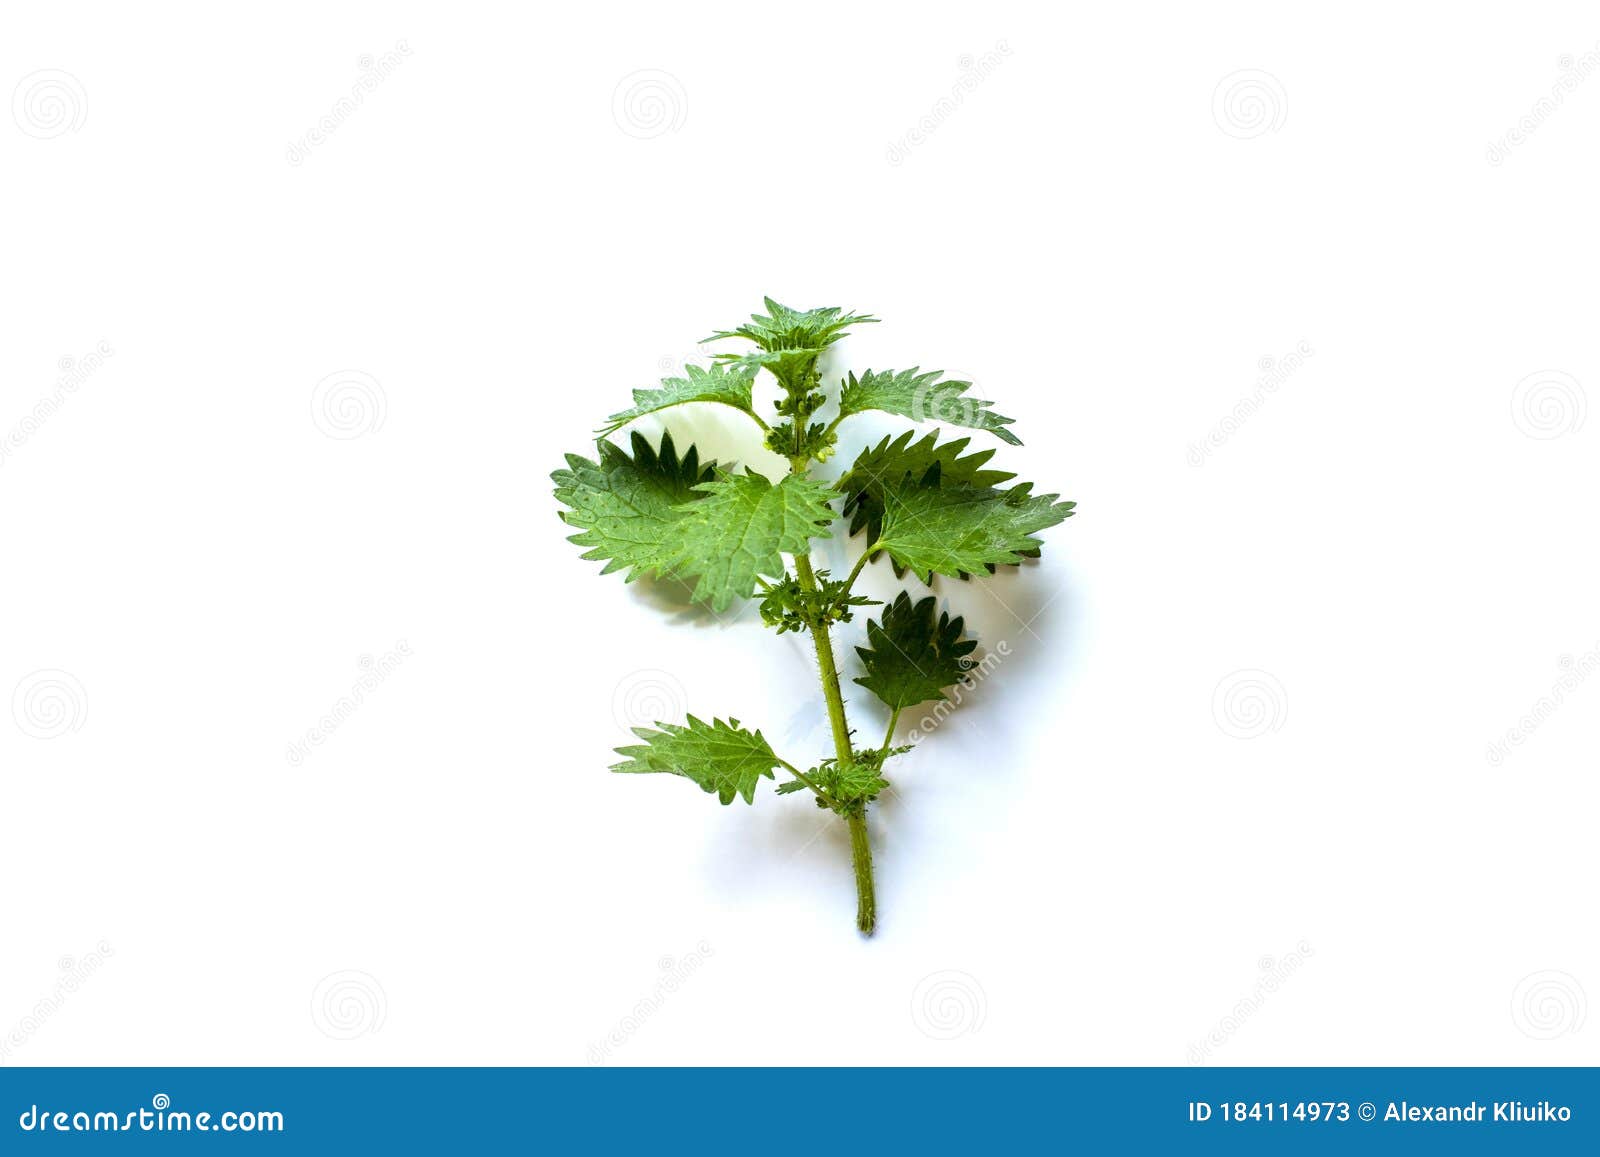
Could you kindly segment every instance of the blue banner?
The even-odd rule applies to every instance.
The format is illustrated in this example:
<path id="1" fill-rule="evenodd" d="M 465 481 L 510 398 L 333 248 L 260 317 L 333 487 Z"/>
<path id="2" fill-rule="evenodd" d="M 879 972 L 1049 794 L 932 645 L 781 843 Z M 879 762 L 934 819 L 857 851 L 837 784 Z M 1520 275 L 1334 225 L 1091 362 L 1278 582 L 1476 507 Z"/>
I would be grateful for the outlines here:
<path id="1" fill-rule="evenodd" d="M 0 1153 L 187 1147 L 271 1149 L 291 1153 L 462 1152 L 653 1153 L 680 1146 L 707 1155 L 1070 1152 L 1107 1153 L 1600 1153 L 1600 1070 L 1593 1068 L 1249 1068 L 895 1069 L 55 1068 L 0 1068 Z"/>

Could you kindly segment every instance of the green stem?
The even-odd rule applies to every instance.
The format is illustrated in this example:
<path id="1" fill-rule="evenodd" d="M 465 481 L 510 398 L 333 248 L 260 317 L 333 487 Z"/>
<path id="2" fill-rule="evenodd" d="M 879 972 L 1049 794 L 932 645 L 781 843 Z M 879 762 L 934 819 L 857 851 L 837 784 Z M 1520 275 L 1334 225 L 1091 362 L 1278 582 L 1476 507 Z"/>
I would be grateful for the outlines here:
<path id="1" fill-rule="evenodd" d="M 827 627 L 812 627 L 811 633 L 820 671 L 822 687 L 827 704 L 837 758 L 842 766 L 851 763 L 851 746 L 834 653 Z M 812 593 L 818 589 L 809 554 L 797 554 L 795 558 L 797 577 L 802 589 Z"/>
<path id="2" fill-rule="evenodd" d="M 851 592 L 854 583 L 871 556 L 870 551 L 862 555 L 849 573 L 843 589 L 842 596 L 848 596 Z"/>
<path id="3" fill-rule="evenodd" d="M 832 729 L 837 760 L 841 768 L 849 766 L 853 758 L 850 736 L 831 639 L 825 625 L 811 630 Z M 858 898 L 858 929 L 869 936 L 875 928 L 875 898 L 869 837 L 865 821 L 865 803 L 845 816 L 850 832 Z M 795 558 L 797 579 L 804 590 L 814 591 L 818 588 L 809 554 L 796 554 Z"/>
<path id="4" fill-rule="evenodd" d="M 882 750 L 885 754 L 890 748 L 897 725 L 899 719 L 903 708 L 895 707 L 892 712 L 882 746 Z"/>
<path id="5" fill-rule="evenodd" d="M 876 916 L 871 847 L 863 808 L 862 812 L 851 812 L 847 818 L 851 837 L 852 855 L 858 894 L 858 911 L 857 926 L 859 931 L 869 936 L 874 932 Z"/>
<path id="6" fill-rule="evenodd" d="M 826 804 L 831 808 L 836 806 L 836 801 L 823 789 L 808 776 L 797 768 L 780 757 L 778 762 L 799 781 L 809 788 Z"/>

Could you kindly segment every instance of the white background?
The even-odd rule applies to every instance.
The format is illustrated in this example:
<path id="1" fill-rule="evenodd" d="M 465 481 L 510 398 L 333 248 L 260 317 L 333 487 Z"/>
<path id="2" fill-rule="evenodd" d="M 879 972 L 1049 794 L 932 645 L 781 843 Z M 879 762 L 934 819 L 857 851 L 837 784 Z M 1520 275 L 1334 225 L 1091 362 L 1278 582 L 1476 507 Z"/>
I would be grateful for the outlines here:
<path id="1" fill-rule="evenodd" d="M 4 278 L 0 280 L 0 817 L 0 1046 L 3 1063 L 1597 1063 L 1600 948 L 1593 907 L 1600 642 L 1597 266 L 1600 22 L 1591 3 L 1511 5 L 1456 21 L 1369 5 L 1295 18 L 1272 4 L 1096 10 L 988 5 L 453 6 L 280 4 L 249 18 L 208 7 L 11 6 L 0 42 Z M 858 939 L 844 830 L 798 796 L 722 808 L 684 781 L 607 775 L 626 724 L 657 709 L 738 715 L 797 763 L 828 749 L 804 640 L 690 614 L 579 559 L 556 518 L 547 475 L 599 420 L 759 305 L 760 294 L 882 316 L 839 348 L 838 368 L 936 366 L 974 380 L 1026 441 L 995 461 L 1080 504 L 1035 567 L 936 593 L 1009 658 L 894 776 L 900 793 L 873 814 L 882 930 Z M 401 642 L 411 652 L 308 759 L 285 752 Z M 321 143 L 290 153 L 386 54 L 399 61 Z M 739 420 L 678 411 L 669 424 L 727 459 Z M 847 425 L 841 460 L 901 421 Z M 857 726 L 876 736 L 883 717 L 854 695 Z"/>

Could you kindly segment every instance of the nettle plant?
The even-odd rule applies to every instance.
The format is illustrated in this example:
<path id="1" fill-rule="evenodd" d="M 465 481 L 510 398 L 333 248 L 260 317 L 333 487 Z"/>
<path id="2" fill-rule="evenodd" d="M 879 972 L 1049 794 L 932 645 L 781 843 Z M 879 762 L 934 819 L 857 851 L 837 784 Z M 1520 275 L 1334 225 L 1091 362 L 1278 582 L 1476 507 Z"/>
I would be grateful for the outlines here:
<path id="1" fill-rule="evenodd" d="M 837 383 L 833 400 L 824 388 L 820 360 L 851 326 L 878 320 L 831 307 L 798 312 L 766 298 L 766 313 L 705 340 L 741 339 L 754 347 L 715 355 L 711 364 L 633 393 L 633 404 L 599 426 L 595 461 L 574 454 L 552 476 L 563 522 L 580 531 L 569 539 L 631 582 L 643 576 L 684 581 L 694 599 L 722 613 L 737 600 L 758 598 L 761 620 L 779 633 L 806 631 L 812 637 L 834 751 L 805 770 L 777 754 L 760 730 L 747 729 L 735 718 L 688 718 L 635 729 L 639 744 L 620 748 L 616 773 L 671 773 L 693 781 L 727 805 L 737 796 L 752 804 L 758 781 L 785 772 L 776 793 L 808 792 L 848 825 L 858 897 L 857 927 L 870 936 L 877 917 L 866 810 L 889 785 L 890 761 L 912 749 L 894 744 L 902 711 L 944 696 L 972 668 L 976 640 L 964 637 L 962 618 L 936 612 L 936 598 L 903 592 L 886 604 L 852 593 L 864 566 L 885 555 L 898 579 L 909 573 L 930 588 L 936 575 L 961 580 L 1039 556 L 1037 533 L 1070 517 L 1075 507 L 987 465 L 995 450 L 964 453 L 970 438 L 938 442 L 938 435 L 887 437 L 862 452 L 836 482 L 812 477 L 812 467 L 831 458 L 841 422 L 870 410 L 980 430 L 1018 446 L 1010 420 L 968 394 L 970 383 L 919 370 L 853 372 Z M 690 403 L 720 403 L 749 416 L 764 445 L 790 463 L 781 478 L 702 461 L 695 446 L 680 452 L 669 432 L 655 444 L 633 431 L 630 452 L 606 439 L 643 415 Z M 856 648 L 865 674 L 853 679 L 888 710 L 882 742 L 858 747 L 848 717 L 830 630 L 868 605 L 885 608 L 866 626 L 866 645 Z M 842 579 L 813 567 L 812 542 L 830 537 L 841 520 L 862 546 L 858 559 Z M 771 422 L 757 412 L 753 388 L 764 370 L 781 390 Z M 830 421 L 817 418 L 832 399 L 838 406 Z"/>

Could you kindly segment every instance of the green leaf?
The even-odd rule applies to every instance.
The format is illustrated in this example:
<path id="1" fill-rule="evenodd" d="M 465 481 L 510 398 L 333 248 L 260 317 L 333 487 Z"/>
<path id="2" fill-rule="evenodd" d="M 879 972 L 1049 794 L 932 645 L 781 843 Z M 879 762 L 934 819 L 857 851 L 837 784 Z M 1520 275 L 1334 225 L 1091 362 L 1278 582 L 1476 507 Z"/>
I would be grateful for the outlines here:
<path id="1" fill-rule="evenodd" d="M 709 725 L 690 714 L 686 725 L 656 723 L 656 730 L 642 727 L 632 729 L 645 744 L 615 749 L 628 759 L 611 767 L 613 773 L 671 773 L 691 779 L 709 793 L 717 794 L 722 804 L 729 805 L 737 794 L 752 804 L 754 790 L 760 777 L 773 778 L 773 770 L 782 764 L 760 732 L 741 729 L 738 719 L 715 720 Z"/>
<path id="2" fill-rule="evenodd" d="M 791 577 L 774 584 L 761 580 L 763 598 L 759 607 L 763 622 L 781 634 L 791 631 L 827 629 L 834 623 L 852 621 L 854 607 L 878 605 L 879 600 L 850 593 L 850 580 L 837 580 L 830 578 L 827 569 L 814 572 L 815 585 L 808 589 Z"/>
<path id="3" fill-rule="evenodd" d="M 828 791 L 842 803 L 849 804 L 875 800 L 882 791 L 890 786 L 890 782 L 883 778 L 878 769 L 870 764 L 855 762 L 838 769 L 829 782 Z"/>
<path id="4" fill-rule="evenodd" d="M 1032 535 L 1071 516 L 1075 502 L 1057 502 L 1058 494 L 1032 495 L 1030 482 L 1006 490 L 971 486 L 923 486 L 904 480 L 885 489 L 885 509 L 882 532 L 873 549 L 881 548 L 927 583 L 934 573 L 957 577 L 992 566 L 1013 564 L 1036 555 L 1042 543 Z"/>
<path id="5" fill-rule="evenodd" d="M 842 815 L 851 814 L 862 804 L 873 800 L 891 784 L 881 774 L 886 759 L 911 751 L 910 747 L 853 751 L 850 760 L 842 763 L 836 758 L 825 759 L 807 772 L 807 778 L 820 787 L 828 798 L 817 798 L 818 808 L 831 807 Z M 809 785 L 798 779 L 781 783 L 776 788 L 777 794 L 784 795 L 808 789 Z"/>
<path id="6" fill-rule="evenodd" d="M 820 350 L 840 340 L 850 325 L 873 323 L 879 320 L 868 315 L 848 314 L 838 307 L 826 307 L 801 312 L 782 305 L 767 296 L 764 303 L 768 311 L 767 315 L 753 314 L 750 322 L 735 329 L 716 332 L 708 340 L 740 337 L 752 341 L 765 351 L 796 350 Z"/>
<path id="7" fill-rule="evenodd" d="M 662 379 L 661 388 L 633 390 L 634 405 L 629 409 L 611 415 L 596 432 L 602 436 L 611 433 L 637 418 L 666 408 L 692 402 L 714 402 L 734 407 L 754 417 L 752 390 L 755 368 L 739 366 L 727 366 L 719 364 L 707 369 L 694 365 L 685 366 L 687 377 Z"/>
<path id="8" fill-rule="evenodd" d="M 678 546 L 678 530 L 693 503 L 702 498 L 695 487 L 716 477 L 713 463 L 702 467 L 694 446 L 679 460 L 670 434 L 663 434 L 658 450 L 652 449 L 644 437 L 635 431 L 631 436 L 632 456 L 611 442 L 598 443 L 599 462 L 567 454 L 568 469 L 553 471 L 556 499 L 569 508 L 558 513 L 565 523 L 582 530 L 568 541 L 590 548 L 582 558 L 609 560 L 601 573 L 624 570 L 629 583 L 644 574 L 667 575 Z"/>
<path id="9" fill-rule="evenodd" d="M 840 417 L 876 410 L 910 418 L 916 422 L 931 421 L 986 431 L 1013 445 L 1020 445 L 1022 440 L 1005 428 L 1015 420 L 992 412 L 990 402 L 966 396 L 971 382 L 941 379 L 942 371 L 921 372 L 916 367 L 903 371 L 867 371 L 859 378 L 851 372 L 842 390 L 840 404 Z"/>
<path id="10" fill-rule="evenodd" d="M 769 351 L 759 349 L 740 354 L 720 354 L 715 356 L 718 364 L 754 374 L 761 369 L 767 369 L 782 383 L 803 383 L 822 351 L 818 349 L 801 348 Z"/>
<path id="11" fill-rule="evenodd" d="M 833 490 L 826 484 L 790 474 L 775 485 L 759 474 L 724 475 L 694 487 L 705 496 L 683 507 L 686 516 L 672 528 L 677 547 L 673 557 L 674 572 L 699 579 L 692 596 L 721 612 L 736 598 L 750 597 L 759 575 L 779 579 L 787 574 L 782 554 L 807 553 L 811 537 L 825 537 L 834 514 L 827 504 Z"/>
<path id="12" fill-rule="evenodd" d="M 903 709 L 931 700 L 944 700 L 943 689 L 960 681 L 974 664 L 968 657 L 977 645 L 976 640 L 962 638 L 963 618 L 951 619 L 947 613 L 935 616 L 936 599 L 931 595 L 914 604 L 904 591 L 884 610 L 880 621 L 868 621 L 867 646 L 856 648 L 868 674 L 853 681 L 867 688 L 891 709 Z"/>
<path id="13" fill-rule="evenodd" d="M 792 400 L 809 397 L 818 380 L 817 361 L 827 348 L 842 338 L 850 325 L 876 322 L 875 318 L 864 315 L 848 314 L 836 306 L 797 312 L 766 297 L 767 314 L 753 314 L 750 323 L 733 330 L 720 331 L 707 340 L 742 338 L 754 342 L 759 349 L 742 355 L 719 355 L 718 361 L 752 370 L 764 368 L 771 372 Z M 796 416 L 792 409 L 779 412 L 804 418 L 824 399 L 819 395 L 810 401 L 804 413 Z"/>
<path id="14" fill-rule="evenodd" d="M 849 521 L 849 534 L 867 530 L 869 544 L 881 536 L 884 486 L 907 480 L 926 486 L 956 485 L 995 486 L 1016 477 L 1010 472 L 983 468 L 996 451 L 989 449 L 962 457 L 970 437 L 937 444 L 937 433 L 930 433 L 911 445 L 912 431 L 907 431 L 896 438 L 885 437 L 877 446 L 863 450 L 836 486 L 846 497 L 843 513 Z"/>

